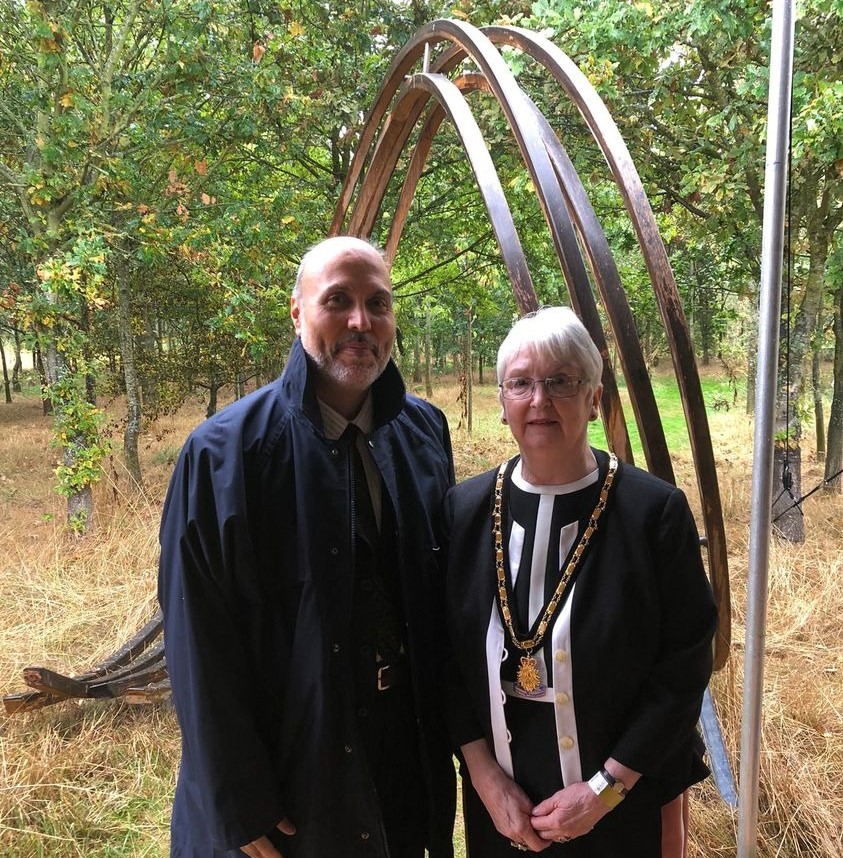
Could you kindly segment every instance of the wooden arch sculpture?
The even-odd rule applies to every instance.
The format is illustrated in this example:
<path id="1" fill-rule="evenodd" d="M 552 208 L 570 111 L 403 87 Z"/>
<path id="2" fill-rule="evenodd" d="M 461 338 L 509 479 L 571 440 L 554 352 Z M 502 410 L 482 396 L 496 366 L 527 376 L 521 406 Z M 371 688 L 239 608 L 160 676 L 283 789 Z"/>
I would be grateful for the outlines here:
<path id="1" fill-rule="evenodd" d="M 520 314 L 536 310 L 538 303 L 527 262 L 500 181 L 466 96 L 481 89 L 495 97 L 504 113 L 538 197 L 573 306 L 599 347 L 604 360 L 602 413 L 608 444 L 624 461 L 634 461 L 615 374 L 589 276 L 589 270 L 615 340 L 648 470 L 671 483 L 675 481 L 670 455 L 633 318 L 611 251 L 583 186 L 559 138 L 507 65 L 498 47 L 509 46 L 538 62 L 574 103 L 609 166 L 637 236 L 667 336 L 685 414 L 701 500 L 708 565 L 719 613 L 715 645 L 715 668 L 722 667 L 728 658 L 731 636 L 729 579 L 721 501 L 705 406 L 691 342 L 676 284 L 648 199 L 624 141 L 602 100 L 572 60 L 549 40 L 533 32 L 509 26 L 476 27 L 460 21 L 440 19 L 420 28 L 395 58 L 369 112 L 332 222 L 331 233 L 370 236 L 400 159 L 418 125 L 419 129 L 384 247 L 388 261 L 394 259 L 414 194 L 438 129 L 447 117 L 458 134 L 489 216 Z M 479 70 L 460 74 L 458 68 L 468 58 Z"/>
<path id="2" fill-rule="evenodd" d="M 549 40 L 524 29 L 500 26 L 477 28 L 459 21 L 438 20 L 421 28 L 397 55 L 369 113 L 335 213 L 330 232 L 370 236 L 402 152 L 420 121 L 420 127 L 385 245 L 388 260 L 394 259 L 416 187 L 437 131 L 447 116 L 458 134 L 482 196 L 521 314 L 537 309 L 538 304 L 527 262 L 498 175 L 465 95 L 482 89 L 495 97 L 504 112 L 538 196 L 573 306 L 603 354 L 603 421 L 609 445 L 626 462 L 634 459 L 605 335 L 591 285 L 590 272 L 614 336 L 648 470 L 669 482 L 675 482 L 671 459 L 632 315 L 607 241 L 582 184 L 561 142 L 527 93 L 522 90 L 497 48 L 504 45 L 517 49 L 544 67 L 576 106 L 609 165 L 637 235 L 667 335 L 685 413 L 701 499 L 710 575 L 719 612 L 714 655 L 716 669 L 727 661 L 730 643 L 730 592 L 721 502 L 705 407 L 690 338 L 673 274 L 650 206 L 634 164 L 610 114 L 592 86 L 569 57 Z M 137 703 L 156 701 L 169 694 L 160 612 L 98 667 L 72 678 L 42 667 L 26 667 L 23 680 L 32 690 L 3 697 L 8 714 L 27 711 L 68 699 L 118 697 Z M 480 70 L 448 77 L 467 58 Z"/>

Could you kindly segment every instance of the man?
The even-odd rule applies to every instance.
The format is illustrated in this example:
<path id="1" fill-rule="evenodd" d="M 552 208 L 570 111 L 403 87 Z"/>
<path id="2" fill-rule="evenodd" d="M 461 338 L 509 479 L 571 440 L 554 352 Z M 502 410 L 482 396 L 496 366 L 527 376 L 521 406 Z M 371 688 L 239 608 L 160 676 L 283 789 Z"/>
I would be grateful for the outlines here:
<path id="1" fill-rule="evenodd" d="M 182 730 L 183 750 L 172 820 L 172 855 L 194 858 L 246 855 L 252 858 L 421 858 L 453 855 L 454 772 L 436 688 L 439 651 L 442 640 L 434 519 L 443 495 L 454 479 L 447 421 L 438 409 L 406 393 L 398 369 L 390 359 L 395 332 L 391 280 L 380 253 L 360 238 L 336 237 L 318 244 L 303 258 L 290 306 L 297 337 L 282 377 L 202 423 L 186 442 L 173 476 L 162 517 L 159 587 L 173 697 Z"/>

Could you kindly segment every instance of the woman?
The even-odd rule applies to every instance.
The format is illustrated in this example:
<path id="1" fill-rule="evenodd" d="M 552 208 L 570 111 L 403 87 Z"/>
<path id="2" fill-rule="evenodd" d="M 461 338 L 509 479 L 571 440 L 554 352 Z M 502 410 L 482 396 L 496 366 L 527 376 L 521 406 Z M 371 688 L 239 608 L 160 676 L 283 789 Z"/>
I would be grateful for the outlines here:
<path id="1" fill-rule="evenodd" d="M 589 445 L 587 423 L 597 419 L 601 393 L 602 359 L 583 325 L 568 308 L 547 308 L 517 321 L 499 349 L 497 368 L 503 422 L 509 426 L 521 454 L 496 469 L 459 484 L 446 497 L 448 630 L 454 660 L 446 678 L 452 729 L 462 760 L 464 815 L 469 856 L 495 858 L 527 849 L 570 858 L 679 858 L 684 849 L 682 793 L 707 775 L 695 727 L 711 669 L 711 644 L 716 622 L 714 601 L 701 561 L 698 534 L 682 491 Z"/>

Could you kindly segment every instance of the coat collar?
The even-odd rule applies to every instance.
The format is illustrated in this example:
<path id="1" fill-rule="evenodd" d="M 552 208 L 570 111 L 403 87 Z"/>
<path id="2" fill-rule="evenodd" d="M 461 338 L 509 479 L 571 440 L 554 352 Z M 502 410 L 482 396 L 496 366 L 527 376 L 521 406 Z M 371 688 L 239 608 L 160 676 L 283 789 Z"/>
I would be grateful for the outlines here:
<path id="1" fill-rule="evenodd" d="M 312 360 L 306 353 L 301 343 L 300 338 L 296 337 L 289 354 L 281 379 L 282 388 L 296 406 L 300 408 L 315 425 L 322 427 L 322 420 L 316 394 L 316 369 Z M 372 385 L 373 415 L 374 420 L 373 429 L 377 429 L 397 417 L 404 407 L 406 390 L 402 377 L 394 361 L 390 359 L 384 371 Z"/>

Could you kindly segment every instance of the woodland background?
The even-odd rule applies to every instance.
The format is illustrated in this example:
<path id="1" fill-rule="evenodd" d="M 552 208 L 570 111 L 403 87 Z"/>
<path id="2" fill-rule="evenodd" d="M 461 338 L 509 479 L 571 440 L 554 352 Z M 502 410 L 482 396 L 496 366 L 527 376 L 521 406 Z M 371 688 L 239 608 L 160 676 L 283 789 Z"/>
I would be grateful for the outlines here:
<path id="1" fill-rule="evenodd" d="M 445 14 L 479 25 L 500 21 L 543 31 L 575 59 L 610 108 L 642 177 L 669 252 L 701 364 L 717 361 L 747 379 L 746 409 L 752 411 L 770 20 L 770 4 L 756 0 L 706 2 L 450 3 L 374 0 L 328 3 L 267 0 L 0 0 L 0 321 L 7 402 L 20 382 L 21 350 L 34 349 L 61 459 L 56 475 L 72 526 L 83 533 L 91 523 L 91 492 L 115 432 L 104 429 L 104 403 L 124 395 L 122 455 L 134 483 L 144 485 L 137 452 L 141 428 L 203 388 L 212 412 L 219 385 L 263 381 L 278 374 L 290 344 L 287 308 L 297 262 L 306 248 L 325 235 L 365 116 L 393 54 L 419 26 Z M 838 0 L 799 2 L 794 76 L 792 182 L 789 198 L 789 284 L 784 293 L 780 441 L 798 450 L 803 422 L 815 423 L 826 474 L 839 488 L 843 454 L 843 246 L 843 4 Z M 402 351 L 413 356 L 413 377 L 468 356 L 482 374 L 516 311 L 484 208 L 456 137 L 442 129 L 418 191 L 394 269 Z M 565 142 L 610 241 L 650 365 L 666 355 L 664 334 L 634 236 L 604 164 L 571 105 L 522 56 L 511 53 L 511 65 Z M 532 189 L 495 102 L 480 97 L 476 113 L 503 181 L 542 302 L 566 301 L 565 287 Z M 392 210 L 389 198 L 373 238 L 380 238 Z M 822 379 L 830 377 L 830 411 L 823 411 Z"/>
<path id="2" fill-rule="evenodd" d="M 522 26 L 544 32 L 575 59 L 610 108 L 642 177 L 677 279 L 704 380 L 716 376 L 719 387 L 708 396 L 732 568 L 735 656 L 715 680 L 715 694 L 733 761 L 738 738 L 757 296 L 759 278 L 770 14 L 767 2 L 483 2 L 200 0 L 0 0 L 0 329 L 5 403 L 0 401 L 0 587 L 0 672 L 3 690 L 16 690 L 21 666 L 35 661 L 71 671 L 88 666 L 128 637 L 154 609 L 155 530 L 164 488 L 179 444 L 204 415 L 278 374 L 290 346 L 289 295 L 301 253 L 326 234 L 366 114 L 395 52 L 419 26 L 441 16 Z M 804 503 L 804 546 L 774 546 L 759 842 L 762 856 L 840 855 L 843 782 L 840 601 L 843 435 L 843 2 L 806 0 L 797 4 L 787 282 L 783 294 L 778 446 L 802 464 L 803 492 L 825 485 Z M 462 478 L 508 453 L 509 439 L 495 423 L 493 356 L 516 311 L 486 214 L 456 136 L 442 127 L 416 196 L 394 269 L 400 337 L 397 358 L 409 384 L 447 409 Z M 0 724 L 0 852 L 11 857 L 164 855 L 168 809 L 179 744 L 171 710 L 94 704 L 64 706 Z M 669 355 L 651 287 L 618 193 L 575 111 L 533 66 L 512 53 L 511 67 L 554 125 L 578 169 L 615 255 L 654 381 L 670 377 Z M 539 206 L 495 102 L 477 95 L 476 113 L 504 185 L 542 303 L 568 302 Z M 734 855 L 734 818 L 708 785 L 695 800 L 694 856 Z M 680 481 L 695 482 L 686 448 L 669 437 Z M 395 197 L 393 187 L 373 237 L 383 238 Z"/>

